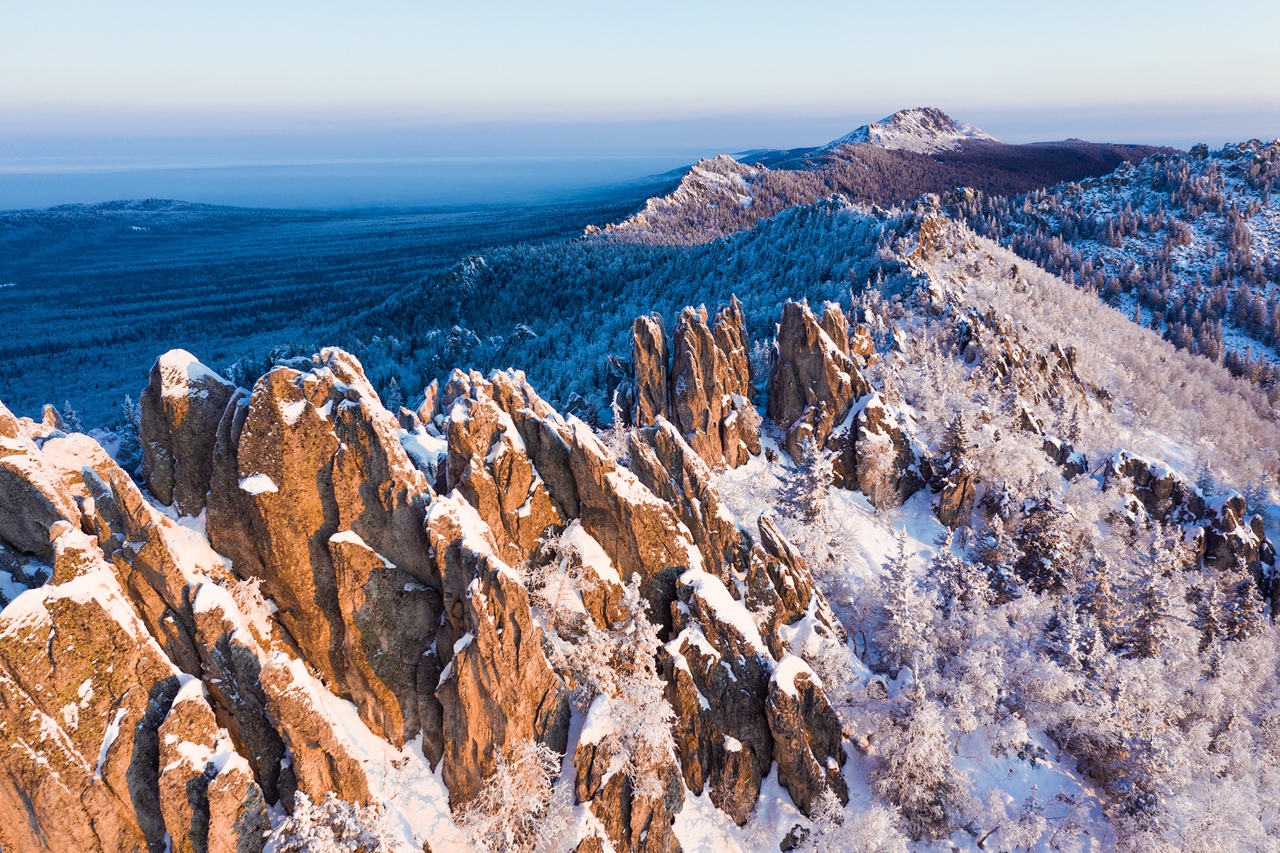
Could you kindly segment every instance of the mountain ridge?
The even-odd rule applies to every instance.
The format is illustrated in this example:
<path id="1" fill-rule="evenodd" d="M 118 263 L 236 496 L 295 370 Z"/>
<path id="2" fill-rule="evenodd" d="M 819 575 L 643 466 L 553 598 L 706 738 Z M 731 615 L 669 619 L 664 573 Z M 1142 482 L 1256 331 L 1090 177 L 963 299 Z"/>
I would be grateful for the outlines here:
<path id="1" fill-rule="evenodd" d="M 936 107 L 917 107 L 898 111 L 878 121 L 864 125 L 824 146 L 820 150 L 832 150 L 845 145 L 870 144 L 892 150 L 903 150 L 926 154 L 952 150 L 970 142 L 1001 142 L 975 126 L 956 120 Z"/>

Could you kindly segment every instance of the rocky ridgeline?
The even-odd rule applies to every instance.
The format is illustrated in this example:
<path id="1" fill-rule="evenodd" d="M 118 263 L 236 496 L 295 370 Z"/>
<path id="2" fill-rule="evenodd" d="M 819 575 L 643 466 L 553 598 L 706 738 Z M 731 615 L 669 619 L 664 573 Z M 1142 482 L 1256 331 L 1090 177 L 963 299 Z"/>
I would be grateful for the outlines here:
<path id="1" fill-rule="evenodd" d="M 707 327 L 704 313 L 685 312 L 677 338 L 672 402 L 632 435 L 628 468 L 579 420 L 561 417 L 515 372 L 456 374 L 415 413 L 386 411 L 354 358 L 338 349 L 274 368 L 248 391 L 234 387 L 181 351 L 159 359 L 142 400 L 143 474 L 152 499 L 90 438 L 0 412 L 0 534 L 11 575 L 49 581 L 16 601 L 0 617 L 0 677 L 6 681 L 0 713 L 0 844 L 7 849 L 259 850 L 270 804 L 292 805 L 294 791 L 361 802 L 385 799 L 386 769 L 420 756 L 439 771 L 455 811 L 477 796 L 505 748 L 533 740 L 562 753 L 570 743 L 572 674 L 557 666 L 519 568 L 537 560 L 549 540 L 567 531 L 592 554 L 581 603 L 600 631 L 613 631 L 633 577 L 664 642 L 656 663 L 676 712 L 677 763 L 648 769 L 668 781 L 655 796 L 615 771 L 609 741 L 580 742 L 572 758 L 575 794 L 596 816 L 602 837 L 583 839 L 582 849 L 678 850 L 671 827 L 686 790 L 705 791 L 735 820 L 745 822 L 772 767 L 801 810 L 810 811 L 828 789 L 847 800 L 839 720 L 805 657 L 845 638 L 804 562 L 766 517 L 752 532 L 739 527 L 716 493 L 708 461 L 741 463 L 759 440 L 729 427 L 751 391 L 738 306 Z M 369 756 L 371 738 L 385 745 L 383 757 Z"/>
<path id="2" fill-rule="evenodd" d="M 270 805 L 292 806 L 295 793 L 381 803 L 436 782 L 456 815 L 479 796 L 503 754 L 532 741 L 566 753 L 575 798 L 595 816 L 580 835 L 579 850 L 676 850 L 672 825 L 688 791 L 703 793 L 739 825 L 747 820 L 771 771 L 806 815 L 829 793 L 847 801 L 841 724 L 811 664 L 847 638 L 802 557 L 766 514 L 750 529 L 735 519 L 716 490 L 714 468 L 740 466 L 762 450 L 742 311 L 736 300 L 709 323 L 706 309 L 685 309 L 669 342 L 658 316 L 636 320 L 629 382 L 618 394 L 630 425 L 625 465 L 581 420 L 562 417 L 515 371 L 454 373 L 443 388 L 433 382 L 417 411 L 387 412 L 356 359 L 336 348 L 276 367 L 247 390 L 235 387 L 180 350 L 160 357 L 142 396 L 143 475 L 149 497 L 90 437 L 0 412 L 0 569 L 31 587 L 0 614 L 0 846 L 7 850 L 260 850 Z M 896 502 L 927 486 L 938 492 L 937 513 L 951 527 L 969 523 L 977 486 L 973 472 L 918 440 L 910 412 L 884 400 L 863 374 L 877 357 L 870 333 L 830 303 L 817 315 L 804 303 L 785 305 L 768 386 L 768 412 L 779 440 L 795 459 L 829 452 L 837 485 L 865 490 L 874 502 Z M 575 743 L 573 702 L 586 688 L 562 652 L 578 638 L 620 636 L 638 595 L 660 641 L 652 667 L 673 710 L 674 754 L 648 756 L 638 776 L 619 771 L 621 744 L 598 719 L 616 698 L 603 691 L 590 702 Z M 1198 527 L 1204 559 L 1254 568 L 1275 554 L 1237 495 L 1214 502 L 1159 464 L 1121 452 L 1106 465 L 1106 480 L 1133 491 L 1135 511 Z M 1027 396 L 1083 392 L 1069 348 L 1037 358 L 993 316 L 965 315 L 961 358 Z M 562 635 L 549 621 L 532 570 L 562 572 L 580 621 Z M 410 822 L 417 843 L 451 845 L 458 829 Z M 1070 477 L 1088 466 L 1052 435 L 1044 438 Z M 420 764 L 426 775 L 393 789 Z M 1028 407 L 1025 428 L 1044 433 Z"/>

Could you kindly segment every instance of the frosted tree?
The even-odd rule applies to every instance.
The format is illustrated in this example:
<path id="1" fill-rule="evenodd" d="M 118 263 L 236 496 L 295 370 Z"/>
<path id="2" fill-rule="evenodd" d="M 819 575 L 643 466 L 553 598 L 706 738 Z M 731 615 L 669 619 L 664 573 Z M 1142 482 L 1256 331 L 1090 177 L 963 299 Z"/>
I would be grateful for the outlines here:
<path id="1" fill-rule="evenodd" d="M 991 518 L 989 534 L 978 543 L 977 553 L 986 570 L 990 588 L 997 603 L 1013 600 L 1018 594 L 1018 585 L 1015 575 L 1015 567 L 1021 557 L 1021 553 L 1012 537 L 1008 533 L 1003 519 L 997 514 Z"/>
<path id="2" fill-rule="evenodd" d="M 930 566 L 929 573 L 937 586 L 940 606 L 944 619 L 957 619 L 967 613 L 981 613 L 990 605 L 992 594 L 990 585 L 980 568 L 964 557 L 954 553 L 954 533 L 948 530 L 937 542 L 937 554 Z"/>
<path id="3" fill-rule="evenodd" d="M 1105 556 L 1097 556 L 1088 563 L 1086 580 L 1081 589 L 1079 602 L 1082 608 L 1091 618 L 1098 632 L 1108 648 L 1114 648 L 1120 643 L 1121 615 L 1120 604 L 1112 587 L 1110 563 Z"/>
<path id="4" fill-rule="evenodd" d="M 834 479 L 834 460 L 832 452 L 819 446 L 810 435 L 801 444 L 796 474 L 790 485 L 791 501 L 803 519 L 812 521 L 821 517 Z"/>
<path id="5" fill-rule="evenodd" d="M 1045 815 L 1045 807 L 1038 797 L 1038 786 L 1032 785 L 1031 790 L 1021 806 L 1016 819 L 999 830 L 1001 840 L 1011 848 L 1034 850 L 1048 828 L 1048 821 Z"/>
<path id="6" fill-rule="evenodd" d="M 266 841 L 265 853 L 396 853 L 403 849 L 403 844 L 392 832 L 380 805 L 361 806 L 340 799 L 330 790 L 322 802 L 316 804 L 304 792 L 295 793 L 294 813 L 275 824 Z"/>
<path id="7" fill-rule="evenodd" d="M 929 603 L 919 592 L 911 570 L 905 530 L 898 530 L 895 555 L 883 566 L 884 606 L 886 613 L 882 643 L 885 659 L 892 671 L 907 666 L 913 673 L 917 673 L 928 652 L 928 627 L 931 615 Z"/>
<path id="8" fill-rule="evenodd" d="M 948 427 L 941 450 L 949 458 L 949 466 L 952 470 L 963 467 L 967 464 L 971 446 L 971 440 L 963 409 L 956 414 Z"/>
<path id="9" fill-rule="evenodd" d="M 81 419 L 69 400 L 66 400 L 60 414 L 67 432 L 83 432 L 84 428 Z"/>
<path id="10" fill-rule="evenodd" d="M 570 808 L 563 798 L 557 799 L 553 781 L 560 771 L 561 757 L 545 745 L 527 741 L 508 746 L 498 754 L 493 771 L 479 794 L 464 807 L 458 821 L 478 850 L 498 852 L 531 853 L 559 840 L 565 835 L 572 817 Z"/>
<path id="11" fill-rule="evenodd" d="M 915 841 L 933 841 L 946 837 L 951 827 L 950 808 L 957 803 L 962 792 L 952 767 L 947 731 L 941 711 L 934 700 L 925 700 L 910 711 L 907 719 L 898 723 L 883 744 L 881 761 L 873 772 L 872 784 L 876 793 L 899 809 L 906 833 Z"/>
<path id="12" fill-rule="evenodd" d="M 404 396 L 397 376 L 393 374 L 388 381 L 384 402 L 385 408 L 393 414 L 398 414 L 400 409 L 404 403 Z"/>
<path id="13" fill-rule="evenodd" d="M 869 808 L 844 823 L 843 847 L 835 847 L 845 853 L 908 853 L 908 840 L 897 828 L 898 816 L 895 810 L 878 804 L 872 804 Z"/>
<path id="14" fill-rule="evenodd" d="M 1226 580 L 1228 585 L 1224 618 L 1224 627 L 1226 638 L 1233 640 L 1242 640 L 1262 633 L 1265 628 L 1263 606 L 1263 602 L 1253 577 L 1242 571 L 1228 573 Z"/>
<path id="15" fill-rule="evenodd" d="M 639 799 L 656 799 L 662 794 L 663 780 L 657 769 L 675 764 L 677 755 L 670 728 L 676 716 L 666 697 L 665 684 L 656 672 L 656 654 L 661 645 L 656 626 L 648 617 L 646 603 L 640 592 L 639 574 L 635 574 L 627 583 L 621 603 L 627 615 L 613 630 L 618 639 L 613 668 L 619 673 L 617 692 L 610 703 L 610 710 L 615 726 L 615 735 L 622 758 L 622 768 Z"/>
<path id="16" fill-rule="evenodd" d="M 1066 669 L 1073 671 L 1080 671 L 1085 667 L 1091 652 L 1092 638 L 1080 621 L 1074 600 L 1068 596 L 1061 599 L 1056 605 L 1045 630 L 1045 647 L 1050 657 Z"/>
<path id="17" fill-rule="evenodd" d="M 1043 497 L 1029 506 L 1016 528 L 1015 540 L 1021 553 L 1013 568 L 1035 593 L 1061 592 L 1070 579 L 1071 554 L 1066 534 L 1058 519 L 1062 509 L 1049 497 Z"/>
<path id="18" fill-rule="evenodd" d="M 1131 613 L 1127 634 L 1127 648 L 1131 656 L 1142 658 L 1156 658 L 1173 636 L 1175 572 L 1180 573 L 1187 561 L 1187 551 L 1177 527 L 1155 530 L 1145 546 L 1136 552 L 1135 576 L 1129 598 Z"/>
<path id="19" fill-rule="evenodd" d="M 575 635 L 586 629 L 585 622 L 590 621 L 583 610 L 582 595 L 595 589 L 595 582 L 588 576 L 580 554 L 571 546 L 566 544 L 559 535 L 547 535 L 541 540 L 535 552 L 518 570 L 529 592 L 533 603 L 548 626 L 559 633 Z"/>
<path id="20" fill-rule="evenodd" d="M 585 711 L 598 699 L 606 702 L 614 726 L 603 742 L 612 752 L 617 767 L 632 784 L 636 797 L 654 799 L 662 795 L 663 776 L 655 770 L 675 765 L 676 751 L 670 728 L 676 716 L 666 697 L 665 684 L 657 673 L 656 656 L 661 643 L 657 627 L 647 616 L 646 603 L 640 592 L 640 578 L 636 573 L 625 586 L 621 603 L 625 616 L 608 631 L 599 629 L 590 619 L 584 620 L 565 663 L 566 669 L 574 686 L 574 699 Z"/>
<path id="21" fill-rule="evenodd" d="M 141 461 L 140 429 L 141 423 L 141 408 L 130 395 L 126 395 L 120 406 L 118 425 L 115 431 L 120 441 L 117 461 L 127 470 L 133 470 Z"/>
<path id="22" fill-rule="evenodd" d="M 1225 623 L 1224 602 L 1220 587 L 1214 578 L 1207 571 L 1202 573 L 1200 581 L 1190 589 L 1189 594 L 1193 617 L 1192 626 L 1200 635 L 1198 651 L 1203 653 L 1211 649 L 1222 639 L 1225 632 Z"/>

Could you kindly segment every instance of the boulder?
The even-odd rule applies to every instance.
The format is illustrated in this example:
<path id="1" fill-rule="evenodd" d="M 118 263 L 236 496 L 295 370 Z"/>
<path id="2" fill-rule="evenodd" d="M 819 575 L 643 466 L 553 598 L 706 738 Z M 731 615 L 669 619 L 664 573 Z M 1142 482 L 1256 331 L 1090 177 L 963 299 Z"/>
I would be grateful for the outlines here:
<path id="1" fill-rule="evenodd" d="M 143 453 L 141 475 L 153 495 L 162 503 L 173 506 L 183 515 L 198 515 L 205 507 L 213 461 L 213 449 L 220 420 L 236 387 L 202 364 L 191 354 L 183 350 L 171 350 L 158 358 L 151 370 L 148 384 L 140 396 L 141 422 L 139 435 Z"/>

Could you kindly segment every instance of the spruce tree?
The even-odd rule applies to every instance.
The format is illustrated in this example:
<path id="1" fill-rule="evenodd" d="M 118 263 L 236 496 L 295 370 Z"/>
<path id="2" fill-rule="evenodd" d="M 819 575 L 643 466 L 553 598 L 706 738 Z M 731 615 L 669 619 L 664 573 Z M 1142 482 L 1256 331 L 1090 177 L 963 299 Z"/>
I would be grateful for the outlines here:
<path id="1" fill-rule="evenodd" d="M 1015 540 L 1021 553 L 1014 564 L 1018 575 L 1037 594 L 1049 591 L 1061 592 L 1070 578 L 1068 545 L 1058 517 L 1060 511 L 1049 496 L 1035 502 L 1016 526 Z"/>
<path id="2" fill-rule="evenodd" d="M 69 400 L 64 402 L 61 416 L 67 432 L 83 432 L 84 428 L 81 419 Z"/>

